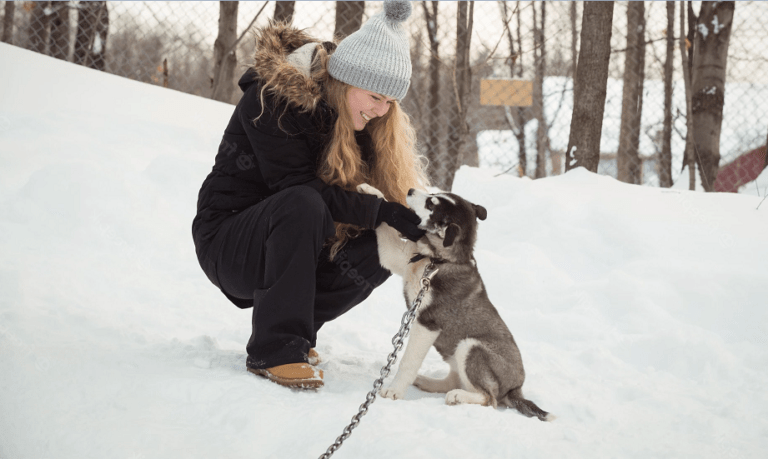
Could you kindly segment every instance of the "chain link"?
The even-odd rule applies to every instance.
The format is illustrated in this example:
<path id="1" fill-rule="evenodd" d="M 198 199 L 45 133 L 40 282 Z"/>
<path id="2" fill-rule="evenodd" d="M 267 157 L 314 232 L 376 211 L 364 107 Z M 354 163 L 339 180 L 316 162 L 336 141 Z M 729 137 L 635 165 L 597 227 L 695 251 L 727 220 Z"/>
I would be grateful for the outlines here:
<path id="1" fill-rule="evenodd" d="M 401 320 L 401 326 L 397 334 L 393 337 L 392 342 L 394 349 L 388 356 L 386 365 L 381 369 L 379 378 L 374 381 L 373 388 L 366 396 L 365 402 L 361 405 L 357 414 L 353 416 L 352 420 L 349 425 L 345 427 L 342 433 L 336 440 L 319 459 L 328 459 L 338 450 L 344 441 L 351 435 L 352 431 L 360 422 L 360 420 L 368 411 L 369 406 L 374 402 L 384 380 L 389 374 L 393 365 L 396 361 L 397 355 L 403 345 L 404 338 L 408 336 L 412 322 L 425 294 L 430 289 L 430 278 L 436 271 L 434 263 L 431 261 L 426 267 L 422 276 L 421 281 L 422 286 L 417 296 L 414 300 L 411 306 L 403 316 Z"/>

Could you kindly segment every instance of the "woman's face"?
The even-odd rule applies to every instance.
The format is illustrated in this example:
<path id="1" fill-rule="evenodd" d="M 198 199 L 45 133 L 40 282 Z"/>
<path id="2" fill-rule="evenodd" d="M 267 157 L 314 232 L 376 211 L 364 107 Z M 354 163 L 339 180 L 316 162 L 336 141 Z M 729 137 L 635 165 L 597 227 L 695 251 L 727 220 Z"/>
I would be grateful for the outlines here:
<path id="1" fill-rule="evenodd" d="M 376 93 L 352 86 L 347 93 L 347 105 L 354 124 L 354 130 L 359 131 L 363 129 L 369 120 L 374 118 L 384 116 L 388 111 L 391 105 L 396 100 Z"/>

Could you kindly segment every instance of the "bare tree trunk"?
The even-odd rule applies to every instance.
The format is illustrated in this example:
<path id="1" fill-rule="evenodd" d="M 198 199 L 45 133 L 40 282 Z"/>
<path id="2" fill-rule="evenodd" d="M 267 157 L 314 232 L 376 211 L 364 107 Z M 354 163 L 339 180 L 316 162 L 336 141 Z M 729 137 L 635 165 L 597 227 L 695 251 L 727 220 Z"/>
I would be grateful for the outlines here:
<path id="1" fill-rule="evenodd" d="M 625 65 L 623 81 L 623 89 L 621 123 L 617 158 L 618 180 L 633 184 L 640 184 L 642 177 L 641 162 L 638 151 L 641 126 L 645 57 L 645 36 L 644 1 L 633 1 L 628 3 L 627 12 L 627 44 L 625 54 Z"/>
<path id="2" fill-rule="evenodd" d="M 3 30 L 2 41 L 9 44 L 13 44 L 13 27 L 15 11 L 15 1 L 5 1 L 4 18 L 4 26 Z"/>
<path id="3" fill-rule="evenodd" d="M 704 1 L 701 6 L 694 47 L 692 89 L 693 143 L 703 186 L 706 191 L 713 191 L 720 160 L 720 136 L 722 124 L 726 73 L 727 55 L 735 6 L 735 2 L 718 2 Z"/>
<path id="4" fill-rule="evenodd" d="M 29 36 L 30 50 L 47 55 L 50 34 L 51 8 L 51 1 L 44 2 L 31 2 L 32 12 L 29 25 Z"/>
<path id="5" fill-rule="evenodd" d="M 54 13 L 51 25 L 51 32 L 50 53 L 53 57 L 64 60 L 68 60 L 70 46 L 69 7 L 69 1 L 53 1 L 54 9 Z"/>
<path id="6" fill-rule="evenodd" d="M 237 18 L 239 2 L 235 1 L 220 1 L 220 13 L 218 25 L 218 34 L 214 44 L 214 67 L 213 72 L 214 78 L 211 98 L 223 102 L 230 103 L 235 90 L 234 73 L 237 63 L 236 50 L 234 46 L 237 39 Z"/>
<path id="7" fill-rule="evenodd" d="M 449 123 L 448 152 L 446 160 L 447 164 L 447 175 L 441 179 L 438 186 L 446 190 L 450 190 L 452 185 L 454 175 L 459 166 L 459 160 L 462 147 L 469 130 L 466 124 L 469 91 L 471 86 L 471 72 L 469 58 L 473 20 L 474 2 L 460 1 L 457 7 L 457 31 L 456 60 L 454 72 L 454 86 L 455 102 L 452 106 Z"/>
<path id="8" fill-rule="evenodd" d="M 339 41 L 358 30 L 361 26 L 365 7 L 365 1 L 336 1 L 336 12 L 334 36 Z"/>
<path id="9" fill-rule="evenodd" d="M 426 121 L 427 137 L 426 154 L 430 165 L 436 166 L 440 164 L 440 159 L 439 114 L 438 109 L 440 101 L 440 67 L 439 48 L 438 25 L 438 7 L 439 3 L 435 1 L 430 2 L 430 7 L 423 1 L 421 2 L 423 9 L 430 46 L 430 56 L 429 61 L 427 99 Z M 440 170 L 432 169 L 432 174 L 439 174 Z"/>
<path id="10" fill-rule="evenodd" d="M 98 69 L 103 70 L 105 62 L 105 56 L 107 36 L 109 23 L 107 6 L 105 1 L 99 1 L 95 2 L 80 2 L 78 12 L 78 28 L 76 33 L 76 37 L 73 61 L 77 64 Z"/>
<path id="11" fill-rule="evenodd" d="M 535 2 L 533 6 L 534 40 L 535 72 L 533 94 L 533 113 L 534 117 L 537 121 L 537 130 L 536 145 L 537 153 L 536 166 L 534 178 L 542 178 L 547 176 L 546 165 L 548 146 L 548 126 L 544 109 L 543 81 L 546 69 L 546 55 L 544 31 L 546 18 L 546 1 L 540 2 L 541 8 L 541 19 L 540 24 L 537 24 Z"/>
<path id="12" fill-rule="evenodd" d="M 672 126 L 672 85 L 674 68 L 673 64 L 674 56 L 674 25 L 675 1 L 666 1 L 667 13 L 666 56 L 664 71 L 664 114 L 662 146 L 658 168 L 661 187 L 668 188 L 672 186 L 671 169 L 671 148 Z"/>
<path id="13" fill-rule="evenodd" d="M 106 62 L 106 49 L 108 36 L 109 20 L 107 5 L 106 1 L 94 2 L 98 4 L 96 15 L 96 25 L 91 46 L 91 68 L 104 71 Z"/>
<path id="14" fill-rule="evenodd" d="M 527 175 L 527 143 L 526 139 L 525 126 L 529 120 L 531 111 L 526 108 L 519 107 L 515 109 L 516 115 L 516 119 L 520 128 L 519 132 L 516 136 L 518 143 L 520 163 L 520 167 L 522 172 L 521 177 Z M 521 10 L 519 0 L 516 4 L 517 15 L 517 38 L 519 58 L 518 69 L 518 78 L 522 78 L 524 65 L 523 63 L 522 42 Z"/>
<path id="15" fill-rule="evenodd" d="M 504 108 L 507 121 L 515 136 L 518 143 L 518 175 L 522 177 L 527 175 L 527 157 L 525 133 L 525 125 L 528 120 L 525 114 L 531 112 L 522 107 L 511 107 L 505 106 Z M 500 0 L 501 11 L 505 30 L 507 37 L 510 50 L 509 67 L 510 65 L 510 75 L 522 78 L 523 70 L 522 60 L 523 56 L 521 50 L 522 46 L 522 42 L 520 22 L 520 1 L 516 2 L 516 7 L 514 13 L 517 18 L 517 47 L 508 22 L 513 18 L 509 17 L 507 2 Z"/>
<path id="16" fill-rule="evenodd" d="M 685 22 L 685 12 L 687 9 L 687 22 L 688 26 L 687 30 L 681 25 L 680 35 L 686 37 L 685 43 L 686 57 L 687 67 L 689 78 L 686 82 L 690 85 L 691 82 L 690 77 L 693 73 L 692 65 L 693 61 L 693 50 L 694 40 L 697 18 L 693 10 L 692 1 L 689 0 L 686 5 L 682 4 L 683 13 L 680 14 L 684 17 L 683 22 Z M 687 136 L 686 139 L 685 151 L 681 171 L 689 164 L 689 159 L 693 157 L 693 147 L 691 144 L 691 138 Z M 689 186 L 691 190 L 695 189 L 695 166 L 689 167 Z M 686 99 L 688 104 L 690 104 L 690 99 Z M 687 109 L 687 116 L 691 115 Z"/>
<path id="17" fill-rule="evenodd" d="M 78 29 L 77 27 L 74 49 L 73 62 L 77 64 L 86 66 L 90 47 L 91 39 L 95 27 L 91 2 L 78 3 Z"/>
<path id="18" fill-rule="evenodd" d="M 273 18 L 276 21 L 283 21 L 291 24 L 295 9 L 295 1 L 275 1 L 275 8 Z"/>
<path id="19" fill-rule="evenodd" d="M 579 58 L 576 77 L 578 89 L 577 97 L 574 101 L 568 147 L 566 153 L 566 171 L 580 166 L 596 173 L 600 155 L 600 142 L 606 94 L 614 2 L 584 2 L 583 8 Z"/>
<path id="20" fill-rule="evenodd" d="M 693 54 L 694 50 L 693 47 L 695 36 L 695 32 L 698 18 L 695 14 L 693 7 L 693 2 L 689 0 L 687 3 L 687 7 L 688 17 L 687 16 L 688 26 L 687 33 L 686 37 L 688 41 L 687 51 L 688 63 L 688 68 L 692 75 L 693 69 L 692 65 L 693 63 Z M 683 33 L 681 30 L 681 34 Z"/>
<path id="21" fill-rule="evenodd" d="M 686 100 L 686 139 L 683 168 L 687 165 L 689 166 L 689 190 L 695 190 L 695 168 L 696 163 L 693 159 L 693 148 L 692 139 L 693 127 L 692 104 L 691 75 L 691 68 L 689 65 L 689 54 L 686 45 L 687 41 L 683 32 L 685 28 L 685 20 L 686 12 L 685 8 L 681 8 L 680 15 L 680 45 Z"/>
<path id="22" fill-rule="evenodd" d="M 576 89 L 575 78 L 577 70 L 578 54 L 578 42 L 577 19 L 577 2 L 573 0 L 570 4 L 571 37 L 571 46 L 572 64 L 571 75 L 573 87 L 573 96 L 575 100 Z"/>

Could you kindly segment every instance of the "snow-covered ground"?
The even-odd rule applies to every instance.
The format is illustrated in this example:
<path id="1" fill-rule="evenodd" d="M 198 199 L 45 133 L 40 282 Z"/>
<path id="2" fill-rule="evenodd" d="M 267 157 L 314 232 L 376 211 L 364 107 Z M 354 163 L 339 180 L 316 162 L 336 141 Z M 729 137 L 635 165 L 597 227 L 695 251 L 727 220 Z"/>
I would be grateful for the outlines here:
<path id="1" fill-rule="evenodd" d="M 399 278 L 389 280 L 363 304 L 322 330 L 318 342 L 327 386 L 316 392 L 293 392 L 244 371 L 245 345 L 250 333 L 250 311 L 237 309 L 205 278 L 195 259 L 190 230 L 199 186 L 209 170 L 231 106 L 100 73 L 0 43 L 0 321 L 0 458 L 286 458 L 319 456 L 341 432 L 364 399 L 385 360 L 404 309 Z M 493 170 L 461 168 L 454 190 L 489 209 L 489 218 L 481 224 L 476 257 L 491 298 L 516 337 L 527 367 L 526 395 L 559 418 L 550 424 L 526 418 L 513 411 L 475 406 L 445 406 L 441 397 L 410 388 L 405 401 L 377 400 L 335 458 L 463 458 L 467 457 L 566 458 L 762 458 L 768 450 L 768 343 L 768 236 L 768 202 L 758 208 L 764 195 L 708 194 L 627 185 L 581 170 L 539 181 L 500 176 Z M 424 364 L 427 375 L 445 374 L 447 367 L 432 350 Z"/>

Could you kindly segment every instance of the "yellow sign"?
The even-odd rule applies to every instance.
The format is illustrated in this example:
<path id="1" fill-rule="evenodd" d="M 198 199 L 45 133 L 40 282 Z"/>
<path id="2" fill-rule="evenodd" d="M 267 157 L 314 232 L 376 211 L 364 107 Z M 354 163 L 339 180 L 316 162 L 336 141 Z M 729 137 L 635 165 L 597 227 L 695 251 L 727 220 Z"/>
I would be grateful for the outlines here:
<path id="1" fill-rule="evenodd" d="M 481 80 L 481 105 L 487 105 L 526 106 L 532 105 L 532 95 L 533 85 L 532 81 L 499 79 L 497 80 Z"/>

